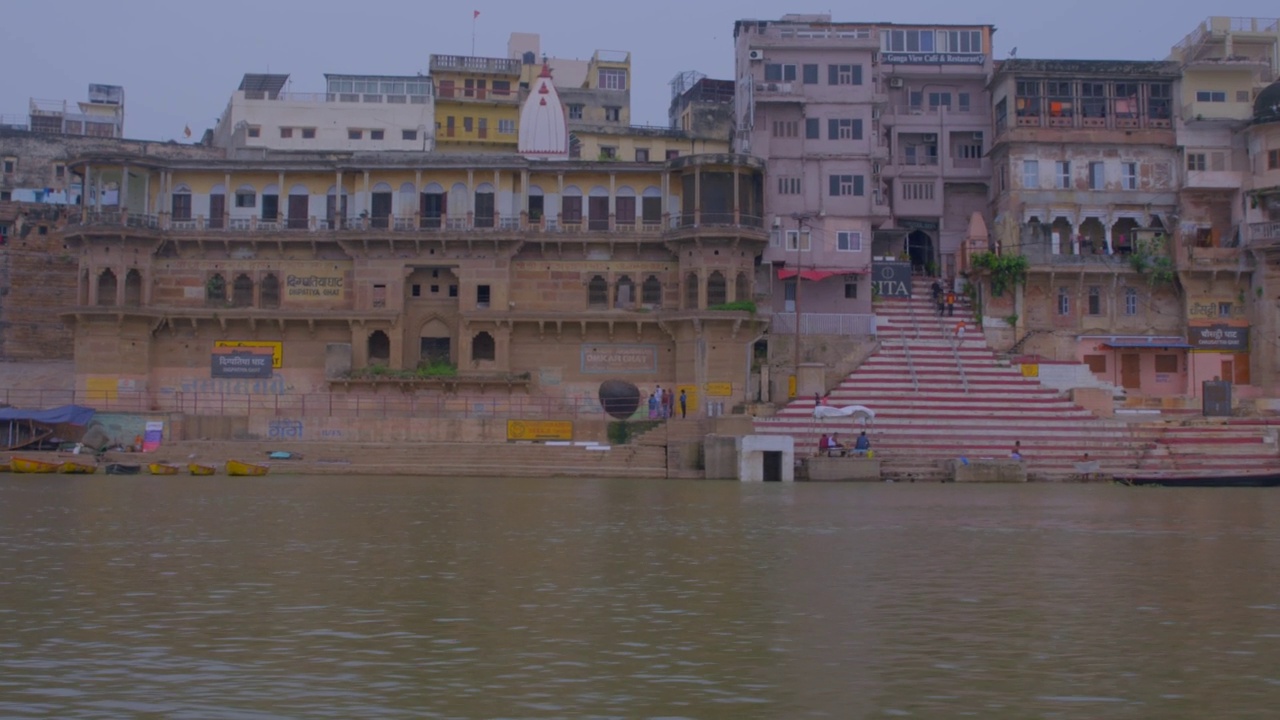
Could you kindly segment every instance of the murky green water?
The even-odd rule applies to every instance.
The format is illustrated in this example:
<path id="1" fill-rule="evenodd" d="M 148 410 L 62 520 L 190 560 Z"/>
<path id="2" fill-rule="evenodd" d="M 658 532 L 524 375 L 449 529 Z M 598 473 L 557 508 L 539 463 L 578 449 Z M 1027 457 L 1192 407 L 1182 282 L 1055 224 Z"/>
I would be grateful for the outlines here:
<path id="1" fill-rule="evenodd" d="M 265 478 L 83 478 L 0 477 L 0 717 L 11 718 L 1097 718 L 1272 718 L 1280 703 L 1280 490 L 1187 491 L 1090 486 L 823 485 L 747 486 L 725 482 Z"/>

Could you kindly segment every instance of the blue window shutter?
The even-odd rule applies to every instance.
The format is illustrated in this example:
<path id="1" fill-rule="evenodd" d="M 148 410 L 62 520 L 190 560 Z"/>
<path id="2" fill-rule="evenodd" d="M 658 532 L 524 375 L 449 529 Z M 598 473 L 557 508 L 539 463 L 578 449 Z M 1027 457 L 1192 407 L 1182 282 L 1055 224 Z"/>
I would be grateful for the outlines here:
<path id="1" fill-rule="evenodd" d="M 828 65 L 828 85 L 837 85 L 839 80 L 838 73 L 838 66 L 833 64 Z"/>
<path id="2" fill-rule="evenodd" d="M 862 65 L 853 65 L 853 85 L 863 85 Z"/>
<path id="3" fill-rule="evenodd" d="M 834 140 L 838 139 L 839 133 L 838 120 L 834 119 L 828 119 L 828 140 Z"/>
<path id="4" fill-rule="evenodd" d="M 853 177 L 853 194 L 856 196 L 864 196 L 864 176 L 858 175 Z"/>
<path id="5" fill-rule="evenodd" d="M 863 123 L 862 119 L 854 119 L 853 124 L 853 138 L 860 140 L 863 136 Z"/>
<path id="6" fill-rule="evenodd" d="M 840 193 L 840 177 L 837 175 L 831 175 L 829 178 L 829 194 L 832 196 L 838 196 Z"/>

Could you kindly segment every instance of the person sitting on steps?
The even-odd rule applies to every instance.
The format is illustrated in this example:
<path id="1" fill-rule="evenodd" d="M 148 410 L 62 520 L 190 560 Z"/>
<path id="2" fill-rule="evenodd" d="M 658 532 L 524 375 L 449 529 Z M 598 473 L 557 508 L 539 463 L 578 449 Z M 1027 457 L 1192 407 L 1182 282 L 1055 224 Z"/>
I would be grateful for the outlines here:
<path id="1" fill-rule="evenodd" d="M 869 454 L 871 447 L 870 441 L 865 431 L 862 430 L 855 442 L 854 449 L 857 456 L 864 457 Z"/>

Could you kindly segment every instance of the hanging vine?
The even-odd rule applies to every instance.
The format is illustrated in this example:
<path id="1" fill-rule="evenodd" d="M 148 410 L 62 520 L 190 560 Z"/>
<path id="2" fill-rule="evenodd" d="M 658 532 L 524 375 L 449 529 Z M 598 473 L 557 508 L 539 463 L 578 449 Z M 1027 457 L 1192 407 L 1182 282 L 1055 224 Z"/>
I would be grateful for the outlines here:
<path id="1" fill-rule="evenodd" d="M 1162 235 L 1157 235 L 1151 238 L 1140 237 L 1135 239 L 1129 259 L 1130 265 L 1137 274 L 1147 277 L 1149 284 L 1153 286 L 1173 283 L 1177 277 L 1174 263 L 1168 251 L 1166 237 Z"/>
<path id="2" fill-rule="evenodd" d="M 986 272 L 990 278 L 992 294 L 997 297 L 1002 296 L 1006 290 L 1012 289 L 1025 280 L 1029 264 L 1027 258 L 1021 255 L 999 255 L 989 252 L 975 254 L 970 261 L 974 268 Z"/>

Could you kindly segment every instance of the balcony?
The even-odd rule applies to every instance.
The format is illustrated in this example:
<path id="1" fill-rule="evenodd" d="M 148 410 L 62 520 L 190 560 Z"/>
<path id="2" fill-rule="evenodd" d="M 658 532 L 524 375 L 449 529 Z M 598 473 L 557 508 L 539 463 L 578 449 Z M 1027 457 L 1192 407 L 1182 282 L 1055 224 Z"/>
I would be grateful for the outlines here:
<path id="1" fill-rule="evenodd" d="M 1183 189 L 1235 190 L 1240 189 L 1242 181 L 1241 173 L 1236 171 L 1186 171 Z"/>
<path id="2" fill-rule="evenodd" d="M 1272 221 L 1268 222 L 1254 223 L 1249 224 L 1249 239 L 1251 243 L 1271 243 L 1280 242 L 1280 221 Z"/>
<path id="3" fill-rule="evenodd" d="M 512 59 L 449 55 L 433 55 L 430 60 L 430 66 L 431 72 L 477 73 L 507 75 L 518 77 L 521 69 L 521 60 Z"/>
<path id="4" fill-rule="evenodd" d="M 804 85 L 797 82 L 756 82 L 755 87 L 755 99 L 760 102 L 801 102 L 804 97 Z"/>

